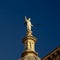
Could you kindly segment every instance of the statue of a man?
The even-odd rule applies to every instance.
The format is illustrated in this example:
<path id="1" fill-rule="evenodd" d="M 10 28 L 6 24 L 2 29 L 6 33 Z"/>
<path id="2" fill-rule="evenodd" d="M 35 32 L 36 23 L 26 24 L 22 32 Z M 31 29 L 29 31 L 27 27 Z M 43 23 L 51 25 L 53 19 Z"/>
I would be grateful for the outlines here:
<path id="1" fill-rule="evenodd" d="M 25 23 L 27 26 L 27 30 L 30 31 L 31 31 L 31 27 L 34 25 L 32 25 L 30 20 L 32 19 L 30 18 L 27 19 L 25 15 Z"/>

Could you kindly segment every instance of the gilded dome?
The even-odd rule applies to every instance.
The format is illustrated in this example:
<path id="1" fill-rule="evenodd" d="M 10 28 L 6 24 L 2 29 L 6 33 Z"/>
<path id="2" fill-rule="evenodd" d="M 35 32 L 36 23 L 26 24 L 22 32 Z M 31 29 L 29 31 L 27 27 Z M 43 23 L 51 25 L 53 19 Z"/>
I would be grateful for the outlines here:
<path id="1" fill-rule="evenodd" d="M 24 56 L 26 57 L 22 57 L 18 60 L 42 60 L 37 56 Z"/>

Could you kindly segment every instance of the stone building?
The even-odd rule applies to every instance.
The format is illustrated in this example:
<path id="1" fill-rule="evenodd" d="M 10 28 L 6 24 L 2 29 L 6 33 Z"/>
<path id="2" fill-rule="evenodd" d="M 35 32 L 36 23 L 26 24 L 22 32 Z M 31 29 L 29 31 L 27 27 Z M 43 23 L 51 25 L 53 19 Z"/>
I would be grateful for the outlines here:
<path id="1" fill-rule="evenodd" d="M 35 50 L 35 44 L 37 40 L 36 37 L 33 36 L 31 28 L 33 26 L 30 21 L 30 18 L 27 19 L 25 16 L 25 23 L 27 26 L 26 35 L 22 40 L 23 43 L 25 48 L 24 52 L 21 54 L 21 58 L 18 60 L 41 60 L 38 56 L 38 54 Z"/>
<path id="2" fill-rule="evenodd" d="M 60 60 L 60 46 L 55 49 L 53 51 L 43 58 L 41 59 L 44 60 Z"/>
<path id="3" fill-rule="evenodd" d="M 35 50 L 35 44 L 37 40 L 38 39 L 34 36 L 33 36 L 31 28 L 33 26 L 30 21 L 30 18 L 27 19 L 25 16 L 25 21 L 26 19 L 25 23 L 27 26 L 26 35 L 22 40 L 22 41 L 24 45 L 25 49 L 21 55 L 21 58 L 18 60 L 60 60 L 60 46 L 54 50 L 46 56 L 41 59 L 38 55 L 38 54 Z"/>

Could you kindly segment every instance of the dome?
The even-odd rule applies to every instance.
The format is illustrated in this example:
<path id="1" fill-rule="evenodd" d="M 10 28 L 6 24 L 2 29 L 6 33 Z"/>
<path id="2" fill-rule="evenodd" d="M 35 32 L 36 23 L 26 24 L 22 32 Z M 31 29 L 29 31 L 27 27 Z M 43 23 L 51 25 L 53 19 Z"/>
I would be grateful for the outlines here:
<path id="1" fill-rule="evenodd" d="M 18 60 L 42 60 L 37 56 L 24 56 L 26 57 L 22 57 Z"/>

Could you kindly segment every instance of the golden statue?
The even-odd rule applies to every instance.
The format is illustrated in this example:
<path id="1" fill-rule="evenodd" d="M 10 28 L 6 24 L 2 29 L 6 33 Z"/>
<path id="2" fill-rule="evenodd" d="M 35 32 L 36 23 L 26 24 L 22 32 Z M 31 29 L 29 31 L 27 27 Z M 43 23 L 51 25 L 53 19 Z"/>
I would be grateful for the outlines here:
<path id="1" fill-rule="evenodd" d="M 27 19 L 25 15 L 25 23 L 27 26 L 27 31 L 31 31 L 31 27 L 34 25 L 32 25 L 30 20 L 32 19 L 30 18 Z"/>

